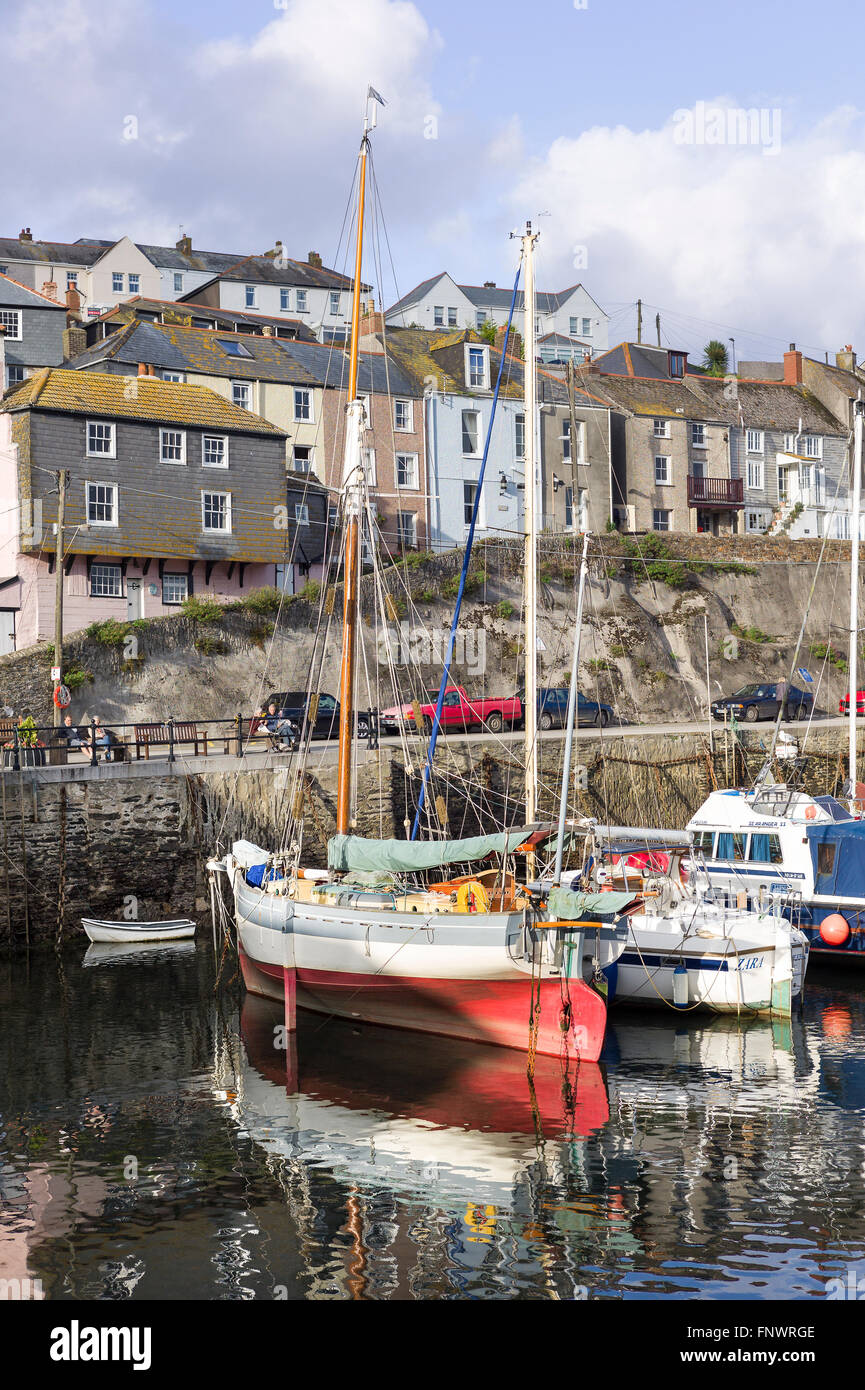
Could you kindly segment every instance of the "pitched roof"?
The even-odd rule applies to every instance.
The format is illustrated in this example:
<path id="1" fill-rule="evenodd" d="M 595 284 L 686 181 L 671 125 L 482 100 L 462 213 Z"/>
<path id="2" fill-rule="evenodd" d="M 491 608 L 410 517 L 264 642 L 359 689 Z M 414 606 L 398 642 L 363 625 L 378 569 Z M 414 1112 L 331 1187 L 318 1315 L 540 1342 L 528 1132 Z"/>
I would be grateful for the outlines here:
<path id="1" fill-rule="evenodd" d="M 268 435 L 285 439 L 285 432 L 261 418 L 235 406 L 208 388 L 167 382 L 151 377 L 135 377 L 135 390 L 130 392 L 128 378 L 101 373 L 54 368 L 45 368 L 29 377 L 18 387 L 7 392 L 2 401 L 2 410 L 12 412 L 32 409 L 79 415 L 95 415 Z"/>
<path id="2" fill-rule="evenodd" d="M 245 380 L 261 380 L 338 389 L 348 384 L 349 355 L 339 346 L 252 334 L 236 333 L 171 324 L 158 324 L 136 319 L 119 331 L 98 342 L 67 364 L 73 372 L 109 361 L 136 367 L 140 361 L 159 368 Z M 417 394 L 413 380 L 393 359 L 386 363 L 383 353 L 361 353 L 357 378 L 361 392 L 386 393 Z M 223 344 L 238 344 L 243 354 L 236 355 Z"/>
<path id="3" fill-rule="evenodd" d="M 254 278 L 273 279 L 257 263 L 262 262 L 274 268 L 273 258 L 246 254 L 204 251 L 193 248 L 187 253 L 175 247 L 141 243 L 133 243 L 157 267 L 172 270 L 206 272 L 216 277 L 239 265 L 245 266 L 244 273 L 229 277 L 235 279 L 252 278 L 252 270 L 262 272 Z M 0 259 L 56 262 L 90 267 L 123 238 L 107 239 L 81 238 L 72 243 L 11 238 L 0 238 Z M 291 284 L 321 285 L 325 287 L 350 286 L 351 281 L 337 272 L 289 259 L 276 283 L 286 283 L 286 273 L 291 274 Z"/>
<path id="4" fill-rule="evenodd" d="M 803 386 L 761 381 L 737 380 L 735 397 L 730 398 L 723 378 L 704 376 L 681 379 L 639 377 L 593 372 L 582 377 L 587 386 L 614 406 L 639 416 L 718 422 L 734 426 L 798 431 L 801 418 L 804 431 L 841 435 L 847 431 L 817 398 Z"/>
<path id="5" fill-rule="evenodd" d="M 105 244 L 86 242 L 65 243 L 52 241 L 22 240 L 16 237 L 0 238 L 0 262 L 8 260 L 20 260 L 36 262 L 56 262 L 87 267 L 91 266 L 105 253 Z"/>
<path id="6" fill-rule="evenodd" d="M 475 391 L 467 386 L 464 375 L 463 345 L 467 342 L 479 344 L 480 340 L 472 330 L 463 329 L 447 331 L 390 327 L 383 338 L 389 354 L 397 360 L 414 381 L 416 393 L 421 393 L 428 378 L 435 380 L 442 392 L 462 395 L 489 394 Z M 523 393 L 523 362 L 508 354 L 502 379 L 501 394 L 506 397 L 520 397 Z M 490 370 L 491 382 L 495 380 L 501 358 L 501 351 L 490 346 Z"/>
<path id="7" fill-rule="evenodd" d="M 492 286 L 477 286 L 460 284 L 456 287 L 476 308 L 509 309 L 513 292 L 511 288 Z M 567 301 L 576 290 L 584 287 L 579 283 L 558 292 L 550 293 L 536 292 L 536 310 L 540 313 L 554 313 Z M 450 278 L 447 271 L 441 273 L 421 282 L 386 311 L 387 317 L 423 298 L 436 283 L 443 278 Z M 524 293 L 518 290 L 516 306 L 521 312 L 524 308 Z"/>
<path id="8" fill-rule="evenodd" d="M 236 326 L 241 323 L 252 332 L 266 325 L 292 329 L 292 336 L 311 341 L 316 340 L 316 334 L 302 320 L 283 315 L 266 315 L 244 310 L 221 309 L 191 301 L 164 300 L 142 296 L 134 296 L 107 310 L 97 318 L 88 321 L 88 327 L 101 322 L 119 318 L 128 319 L 134 315 L 144 318 L 167 315 L 170 321 L 178 322 L 185 321 L 190 326 L 208 326 L 212 324 L 230 331 L 240 331 Z M 208 324 L 196 323 L 195 319 L 208 320 Z"/>
<path id="9" fill-rule="evenodd" d="M 331 289 L 352 289 L 353 279 L 337 271 L 284 257 L 278 259 L 274 257 L 250 255 L 219 270 L 208 283 L 220 279 L 235 282 L 243 282 Z M 199 286 L 189 294 L 195 294 L 203 287 Z M 364 291 L 370 286 L 362 285 Z"/>
<path id="10" fill-rule="evenodd" d="M 403 296 L 386 311 L 388 316 L 415 302 L 424 297 L 434 285 L 447 276 L 447 272 L 441 272 L 421 282 L 405 295 Z"/>
<path id="11" fill-rule="evenodd" d="M 16 307 L 40 309 L 51 308 L 66 311 L 66 305 L 41 293 L 21 284 L 7 275 L 0 273 L 0 305 L 7 307 Z"/>

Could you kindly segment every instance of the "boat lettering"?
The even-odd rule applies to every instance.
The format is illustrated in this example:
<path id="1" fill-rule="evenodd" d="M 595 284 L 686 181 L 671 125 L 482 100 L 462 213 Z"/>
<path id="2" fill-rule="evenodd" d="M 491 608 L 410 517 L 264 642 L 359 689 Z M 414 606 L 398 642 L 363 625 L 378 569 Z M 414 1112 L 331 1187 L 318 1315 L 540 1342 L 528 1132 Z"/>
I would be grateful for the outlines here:
<path id="1" fill-rule="evenodd" d="M 740 972 L 747 970 L 758 969 L 760 965 L 760 956 L 755 956 L 742 959 L 740 959 L 738 968 Z"/>

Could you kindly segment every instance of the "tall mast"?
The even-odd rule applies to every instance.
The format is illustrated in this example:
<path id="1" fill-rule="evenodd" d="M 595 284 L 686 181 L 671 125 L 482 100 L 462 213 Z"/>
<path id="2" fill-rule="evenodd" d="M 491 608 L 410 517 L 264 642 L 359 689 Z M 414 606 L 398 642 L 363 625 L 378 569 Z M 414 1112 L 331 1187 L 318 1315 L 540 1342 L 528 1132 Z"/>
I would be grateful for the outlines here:
<path id="1" fill-rule="evenodd" d="M 376 102 L 383 100 L 370 88 L 368 92 L 359 157 L 356 245 L 351 330 L 348 395 L 343 473 L 344 515 L 345 526 L 343 635 L 340 674 L 340 708 L 336 829 L 338 834 L 348 834 L 351 820 L 351 782 L 356 660 L 357 600 L 360 520 L 363 492 L 363 447 L 364 407 L 357 394 L 359 329 L 366 173 L 370 129 L 375 126 Z"/>
<path id="2" fill-rule="evenodd" d="M 536 441 L 535 418 L 536 382 L 535 346 L 535 302 L 533 252 L 537 234 L 532 231 L 531 223 L 527 222 L 525 235 L 521 238 L 525 272 L 524 304 L 525 308 L 524 337 L 525 364 L 524 375 L 525 397 L 524 407 L 525 419 L 525 571 L 524 584 L 526 619 L 525 664 L 525 743 L 526 759 L 525 782 L 525 808 L 526 824 L 532 824 L 536 819 L 536 801 L 538 780 L 537 709 L 537 658 L 536 549 Z"/>
<path id="3" fill-rule="evenodd" d="M 854 402 L 854 432 L 852 470 L 853 495 L 850 531 L 851 541 L 850 631 L 849 638 L 849 776 L 851 805 L 855 798 L 856 790 L 857 739 L 856 734 L 858 679 L 858 646 L 859 552 L 863 453 L 863 413 L 865 402 L 861 398 Z"/>

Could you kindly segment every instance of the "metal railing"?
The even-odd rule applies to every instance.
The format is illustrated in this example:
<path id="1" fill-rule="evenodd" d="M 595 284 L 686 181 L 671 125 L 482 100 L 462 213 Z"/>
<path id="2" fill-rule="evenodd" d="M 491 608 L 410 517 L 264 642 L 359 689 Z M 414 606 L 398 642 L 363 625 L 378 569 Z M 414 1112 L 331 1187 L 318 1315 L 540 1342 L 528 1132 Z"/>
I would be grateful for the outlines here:
<path id="1" fill-rule="evenodd" d="M 257 752 L 293 752 L 299 747 L 302 731 L 299 721 L 285 720 L 276 728 L 268 728 L 268 717 L 238 713 L 229 719 L 179 718 L 172 715 L 163 720 L 154 719 L 112 723 L 85 721 L 68 726 L 41 725 L 20 726 L 4 719 L 0 723 L 1 770 L 19 772 L 22 768 L 85 763 L 95 767 L 99 761 L 124 762 L 150 760 L 151 752 L 170 763 L 189 756 L 205 757 L 212 753 L 242 757 Z M 359 736 L 372 751 L 379 747 L 379 715 L 377 710 L 359 711 Z M 335 740 L 339 731 L 335 729 L 329 737 Z"/>

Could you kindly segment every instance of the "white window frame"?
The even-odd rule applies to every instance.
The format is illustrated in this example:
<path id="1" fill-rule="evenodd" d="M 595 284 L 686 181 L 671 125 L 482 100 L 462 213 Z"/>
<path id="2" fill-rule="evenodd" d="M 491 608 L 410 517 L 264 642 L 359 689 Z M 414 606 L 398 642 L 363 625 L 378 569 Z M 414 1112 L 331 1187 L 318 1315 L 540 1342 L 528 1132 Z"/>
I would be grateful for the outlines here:
<path id="1" fill-rule="evenodd" d="M 182 383 L 185 378 L 183 373 L 176 371 L 165 369 L 160 372 L 161 380 L 169 382 Z"/>
<path id="2" fill-rule="evenodd" d="M 764 431 L 748 429 L 746 432 L 746 453 L 750 454 L 761 455 L 764 453 Z"/>
<path id="3" fill-rule="evenodd" d="M 290 312 L 290 287 L 280 287 L 280 312 Z"/>
<path id="4" fill-rule="evenodd" d="M 244 289 L 245 309 L 257 309 L 257 287 L 254 285 L 245 284 Z"/>
<path id="5" fill-rule="evenodd" d="M 394 401 L 394 431 L 414 433 L 413 418 L 413 400 L 397 397 Z M 400 423 L 400 411 L 401 407 L 403 412 L 403 419 Z"/>
<path id="6" fill-rule="evenodd" d="M 745 528 L 747 534 L 764 534 L 769 524 L 769 518 L 765 509 L 749 509 L 745 508 Z M 751 523 L 752 517 L 757 524 L 753 525 Z"/>
<path id="7" fill-rule="evenodd" d="M 582 332 L 580 336 L 585 337 L 592 336 L 591 317 L 582 317 Z"/>
<path id="8" fill-rule="evenodd" d="M 797 454 L 796 442 L 798 437 L 795 433 L 785 433 L 784 438 L 784 452 L 793 455 Z"/>
<path id="9" fill-rule="evenodd" d="M 159 462 L 173 466 L 185 466 L 187 461 L 186 442 L 186 431 L 168 427 L 160 427 L 159 434 Z M 179 436 L 180 458 L 169 458 L 165 456 L 166 440 L 167 435 Z M 177 444 L 170 444 L 170 448 L 176 448 Z"/>
<path id="10" fill-rule="evenodd" d="M 823 437 L 819 435 L 806 434 L 802 436 L 804 447 L 803 452 L 807 458 L 822 461 L 823 457 Z"/>
<path id="11" fill-rule="evenodd" d="M 86 480 L 84 485 L 85 497 L 85 517 L 87 526 L 114 529 L 119 527 L 118 489 L 117 484 L 100 480 Z M 90 514 L 91 499 L 90 494 L 90 488 L 104 488 L 111 491 L 111 520 L 104 520 L 94 519 Z M 104 506 L 108 503 L 94 499 L 94 506 Z"/>
<path id="12" fill-rule="evenodd" d="M 189 596 L 189 574 L 186 572 L 164 572 L 162 578 L 162 602 L 164 606 L 180 606 Z M 181 597 L 166 597 L 166 581 L 183 581 L 183 586 L 185 590 Z"/>
<path id="13" fill-rule="evenodd" d="M 85 426 L 86 456 L 101 458 L 116 458 L 116 426 L 115 422 L 87 419 Z M 110 447 L 106 450 L 91 448 L 91 431 L 93 427 L 109 430 L 108 440 Z"/>
<path id="14" fill-rule="evenodd" d="M 475 458 L 479 457 L 482 451 L 481 439 L 482 437 L 482 427 L 481 414 L 478 410 L 464 409 L 461 413 L 461 449 L 464 457 Z M 467 451 L 464 446 L 465 442 L 466 433 L 464 421 L 467 415 L 474 416 L 477 426 L 474 450 Z"/>
<path id="15" fill-rule="evenodd" d="M 231 380 L 232 404 L 241 409 L 252 411 L 253 407 L 253 383 L 249 381 L 241 381 Z M 235 398 L 238 391 L 245 394 L 249 403 L 245 404 Z"/>
<path id="16" fill-rule="evenodd" d="M 182 293 L 183 289 L 183 272 L 173 272 L 173 279 L 174 293 Z"/>
<path id="17" fill-rule="evenodd" d="M 653 508 L 652 530 L 665 533 L 673 530 L 673 513 L 672 509 Z M 659 516 L 667 516 L 667 523 L 658 525 L 656 519 Z"/>
<path id="18" fill-rule="evenodd" d="M 783 465 L 779 464 L 777 467 L 777 494 L 779 503 L 786 504 L 789 500 L 790 470 L 790 465 Z M 783 491 L 782 488 L 782 477 L 783 479 Z"/>
<path id="19" fill-rule="evenodd" d="M 671 456 L 661 455 L 655 455 L 654 464 L 654 481 L 656 486 L 672 486 L 673 482 L 671 474 Z M 663 464 L 663 477 L 659 476 L 659 464 Z"/>
<path id="20" fill-rule="evenodd" d="M 526 453 L 526 421 L 524 412 L 516 412 L 514 418 L 514 436 L 515 460 L 525 461 Z M 520 433 L 522 436 L 522 451 L 520 451 Z"/>
<path id="21" fill-rule="evenodd" d="M 747 459 L 746 472 L 746 488 L 750 491 L 763 491 L 765 487 L 765 472 L 762 458 L 753 457 Z"/>
<path id="22" fill-rule="evenodd" d="M 464 528 L 467 532 L 471 524 L 471 517 L 465 514 L 469 505 L 466 499 L 466 488 L 470 487 L 474 488 L 471 504 L 471 509 L 474 510 L 474 505 L 478 492 L 479 484 L 477 479 L 463 479 L 463 497 L 464 519 Z M 477 518 L 478 526 L 482 528 L 483 524 L 483 495 L 481 492 L 481 501 L 478 507 L 478 513 Z"/>
<path id="23" fill-rule="evenodd" d="M 477 344 L 465 344 L 465 379 L 469 389 L 489 390 L 489 347 Z M 480 354 L 481 362 L 480 379 L 476 381 L 472 366 L 472 354 Z"/>
<path id="24" fill-rule="evenodd" d="M 8 309 L 4 308 L 0 310 L 0 325 L 6 329 L 5 336 L 6 341 L 22 341 L 22 311 L 19 309 Z M 15 332 L 10 332 L 9 326 L 14 320 Z"/>
<path id="25" fill-rule="evenodd" d="M 227 535 L 232 533 L 232 494 L 228 492 L 201 490 L 201 509 L 202 531 L 207 534 L 218 534 Z M 226 499 L 226 509 L 225 513 L 227 523 L 225 527 L 206 526 L 206 514 L 208 510 L 206 499 L 209 498 L 220 497 Z"/>
<path id="26" fill-rule="evenodd" d="M 140 294 L 140 273 L 128 273 L 128 289 L 130 294 Z M 133 285 L 133 281 L 137 282 Z"/>
<path id="27" fill-rule="evenodd" d="M 458 316 L 456 307 L 452 306 L 448 306 L 447 312 L 448 318 L 448 328 L 454 328 L 458 326 Z"/>
<path id="28" fill-rule="evenodd" d="M 112 280 L 111 293 L 123 293 L 123 272 L 112 271 Z"/>
<path id="29" fill-rule="evenodd" d="M 667 439 L 671 437 L 670 426 L 670 421 L 666 419 L 653 418 L 653 437 Z"/>
<path id="30" fill-rule="evenodd" d="M 417 547 L 417 514 L 413 512 L 397 511 L 397 534 L 398 544 L 403 548 L 412 549 Z M 405 534 L 404 519 L 408 519 L 410 523 L 408 530 L 408 535 Z"/>
<path id="31" fill-rule="evenodd" d="M 229 465 L 229 436 L 212 433 L 203 433 L 201 443 L 201 463 L 203 468 L 228 469 Z M 209 461 L 206 456 L 207 452 L 207 442 L 217 440 L 222 444 L 222 462 Z"/>
<path id="32" fill-rule="evenodd" d="M 296 472 L 305 473 L 314 471 L 315 446 L 311 446 L 294 444 L 292 447 L 292 470 Z M 303 467 L 298 467 L 297 448 L 304 448 L 308 450 L 307 458 L 303 463 Z"/>
<path id="33" fill-rule="evenodd" d="M 341 297 L 339 290 L 331 290 L 329 293 L 329 313 L 331 317 L 341 317 L 341 307 L 340 303 Z"/>
<path id="34" fill-rule="evenodd" d="M 123 576 L 121 564 L 106 563 L 102 562 L 97 564 L 92 564 L 89 577 L 89 598 L 123 598 Z M 95 575 L 97 571 L 104 572 L 112 571 L 116 574 L 117 582 L 117 589 L 110 592 L 94 592 Z"/>
<path id="35" fill-rule="evenodd" d="M 309 520 L 309 509 L 308 504 L 300 503 L 295 503 L 295 524 L 299 527 L 308 527 L 310 523 Z"/>
<path id="36" fill-rule="evenodd" d="M 377 482 L 376 465 L 376 449 L 371 447 L 362 449 L 362 460 L 366 478 L 367 486 L 374 488 L 378 486 Z"/>
<path id="37" fill-rule="evenodd" d="M 398 451 L 395 456 L 395 463 L 396 485 L 399 491 L 419 491 L 419 455 L 415 452 Z M 399 482 L 400 460 L 409 461 L 410 466 L 408 474 L 412 481 L 404 482 Z"/>
<path id="38" fill-rule="evenodd" d="M 444 306 L 433 305 L 434 325 L 436 327 L 444 327 Z"/>
<path id="39" fill-rule="evenodd" d="M 298 288 L 296 291 L 296 308 L 295 312 L 299 314 L 308 312 L 307 290 Z"/>
<path id="40" fill-rule="evenodd" d="M 293 420 L 297 423 L 315 423 L 313 392 L 311 388 L 301 387 L 295 387 L 293 391 Z M 308 408 L 308 414 L 298 413 L 298 406 L 300 397 L 305 397 Z"/>
<path id="41" fill-rule="evenodd" d="M 67 290 L 71 288 L 77 289 L 78 277 L 78 271 L 67 270 L 66 275 L 66 286 Z"/>
<path id="42" fill-rule="evenodd" d="M 569 316 L 569 336 L 574 337 L 580 336 L 579 331 L 579 324 L 580 320 L 579 316 Z"/>
<path id="43" fill-rule="evenodd" d="M 706 436 L 706 427 L 704 423 L 700 422 L 691 422 L 690 428 L 691 434 L 691 447 L 697 449 L 708 449 L 708 442 Z"/>

